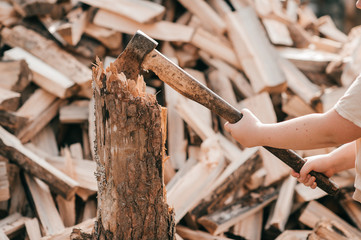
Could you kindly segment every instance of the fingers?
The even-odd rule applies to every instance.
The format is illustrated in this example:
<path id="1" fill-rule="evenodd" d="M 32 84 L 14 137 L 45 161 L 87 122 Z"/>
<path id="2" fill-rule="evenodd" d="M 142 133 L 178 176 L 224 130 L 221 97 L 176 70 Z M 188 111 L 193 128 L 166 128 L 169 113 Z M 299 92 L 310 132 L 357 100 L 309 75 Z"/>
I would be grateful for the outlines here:
<path id="1" fill-rule="evenodd" d="M 231 133 L 231 129 L 232 127 L 230 123 L 228 122 L 227 121 L 224 125 L 224 129 L 228 132 Z"/>

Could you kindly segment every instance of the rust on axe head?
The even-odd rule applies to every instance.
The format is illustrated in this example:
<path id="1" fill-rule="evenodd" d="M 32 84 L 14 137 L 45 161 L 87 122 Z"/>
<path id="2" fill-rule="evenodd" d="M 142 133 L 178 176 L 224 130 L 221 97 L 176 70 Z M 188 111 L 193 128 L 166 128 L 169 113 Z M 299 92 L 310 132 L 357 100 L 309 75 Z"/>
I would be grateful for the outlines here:
<path id="1" fill-rule="evenodd" d="M 117 58 L 114 62 L 115 66 L 119 73 L 124 71 L 125 76 L 129 79 L 137 79 L 141 69 L 141 65 L 145 56 L 149 53 L 159 44 L 151 38 L 144 34 L 142 31 L 138 30 L 129 42 L 124 50 Z"/>

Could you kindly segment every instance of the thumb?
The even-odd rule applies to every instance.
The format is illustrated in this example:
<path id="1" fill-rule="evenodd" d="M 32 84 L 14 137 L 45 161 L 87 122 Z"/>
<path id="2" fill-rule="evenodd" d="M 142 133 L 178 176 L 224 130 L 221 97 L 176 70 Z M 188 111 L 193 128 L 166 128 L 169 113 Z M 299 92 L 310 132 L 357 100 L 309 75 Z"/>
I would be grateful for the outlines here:
<path id="1" fill-rule="evenodd" d="M 312 164 L 307 164 L 305 163 L 301 169 L 300 172 L 300 180 L 301 182 L 305 180 L 308 174 L 311 172 L 312 168 Z"/>

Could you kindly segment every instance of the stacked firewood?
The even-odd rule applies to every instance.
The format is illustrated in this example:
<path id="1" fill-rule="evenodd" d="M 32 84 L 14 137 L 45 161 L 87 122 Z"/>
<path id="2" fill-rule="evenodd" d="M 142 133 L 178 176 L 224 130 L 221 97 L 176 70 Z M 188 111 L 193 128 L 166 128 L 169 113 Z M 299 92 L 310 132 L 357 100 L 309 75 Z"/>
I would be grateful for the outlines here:
<path id="1" fill-rule="evenodd" d="M 312 113 L 328 111 L 361 71 L 360 50 L 361 32 L 356 25 L 346 34 L 338 29 L 330 16 L 317 17 L 308 5 L 295 0 L 280 1 L 242 0 L 189 0 L 169 1 L 89 0 L 75 1 L 35 0 L 29 1 L 12 0 L 0 2 L 1 45 L 0 116 L 0 239 L 69 239 L 75 225 L 83 231 L 90 233 L 93 229 L 97 207 L 97 189 L 94 147 L 94 110 L 91 83 L 91 68 L 97 56 L 107 66 L 120 54 L 133 34 L 139 29 L 159 42 L 158 50 L 216 93 L 238 109 L 248 108 L 255 113 L 262 122 L 273 123 Z M 224 121 L 202 106 L 187 99 L 162 82 L 152 72 L 144 72 L 148 92 L 155 94 L 160 104 L 167 107 L 168 121 L 167 157 L 164 161 L 164 179 L 167 191 L 167 203 L 174 208 L 177 239 L 307 239 L 361 239 L 361 205 L 352 199 L 354 171 L 349 170 L 332 177 L 341 189 L 340 196 L 331 197 L 319 189 L 314 190 L 305 187 L 289 175 L 291 169 L 263 148 L 244 148 L 234 141 L 223 129 Z M 328 148 L 299 152 L 303 157 L 330 152 Z"/>

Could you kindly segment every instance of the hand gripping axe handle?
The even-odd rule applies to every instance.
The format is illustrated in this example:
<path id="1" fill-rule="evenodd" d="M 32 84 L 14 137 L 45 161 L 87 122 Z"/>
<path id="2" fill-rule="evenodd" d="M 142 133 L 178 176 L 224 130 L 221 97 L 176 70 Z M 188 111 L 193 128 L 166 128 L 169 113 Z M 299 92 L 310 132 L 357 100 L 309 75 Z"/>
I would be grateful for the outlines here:
<path id="1" fill-rule="evenodd" d="M 201 83 L 175 64 L 162 54 L 156 50 L 157 42 L 142 32 L 138 30 L 129 42 L 125 49 L 117 58 L 114 63 L 119 72 L 123 72 L 128 79 L 136 79 L 141 69 L 153 71 L 160 79 L 185 97 L 197 102 L 231 123 L 235 123 L 242 119 L 242 114 L 236 109 L 223 99 Z M 265 146 L 263 147 L 277 157 L 298 173 L 306 161 L 292 150 L 281 149 Z M 311 171 L 310 174 L 316 178 L 317 186 L 326 192 L 331 195 L 336 195 L 339 189 L 334 182 L 322 173 Z"/>

